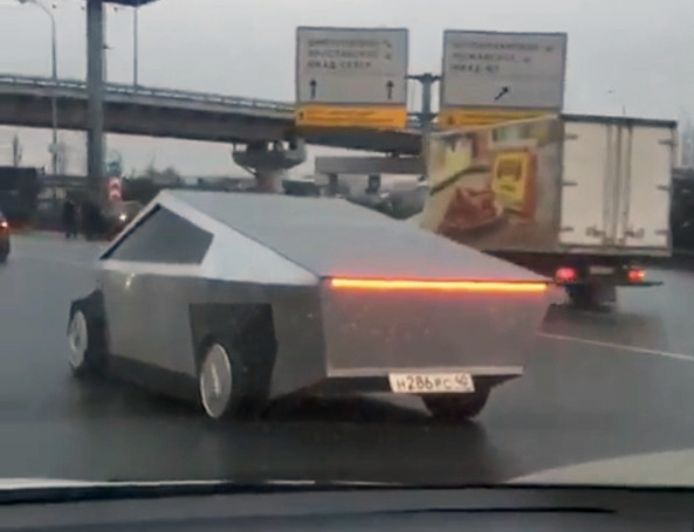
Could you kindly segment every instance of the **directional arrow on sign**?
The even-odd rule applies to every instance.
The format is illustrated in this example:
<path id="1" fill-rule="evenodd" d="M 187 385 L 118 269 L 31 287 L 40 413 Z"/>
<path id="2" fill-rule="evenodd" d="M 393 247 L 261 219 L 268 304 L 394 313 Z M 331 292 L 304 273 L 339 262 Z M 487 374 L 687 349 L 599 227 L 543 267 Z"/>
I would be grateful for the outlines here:
<path id="1" fill-rule="evenodd" d="M 499 93 L 495 98 L 494 101 L 498 101 L 504 96 L 510 92 L 510 88 L 508 86 L 504 86 Z"/>
<path id="2" fill-rule="evenodd" d="M 387 95 L 388 100 L 392 100 L 393 94 L 394 84 L 392 80 L 390 80 L 386 83 L 386 87 Z"/>
<path id="3" fill-rule="evenodd" d="M 316 98 L 317 88 L 317 81 L 314 79 L 312 79 L 309 84 L 311 91 L 311 96 L 310 96 L 312 100 Z"/>

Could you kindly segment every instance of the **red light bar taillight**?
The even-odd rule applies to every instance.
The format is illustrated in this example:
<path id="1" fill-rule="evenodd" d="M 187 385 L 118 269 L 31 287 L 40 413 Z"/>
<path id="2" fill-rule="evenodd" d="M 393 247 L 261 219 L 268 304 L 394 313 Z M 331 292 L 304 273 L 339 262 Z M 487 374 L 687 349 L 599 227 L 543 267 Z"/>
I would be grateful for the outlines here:
<path id="1" fill-rule="evenodd" d="M 630 268 L 627 273 L 628 281 L 632 283 L 641 283 L 645 281 L 646 275 L 645 270 L 638 268 Z"/>
<path id="2" fill-rule="evenodd" d="M 556 270 L 555 275 L 555 279 L 557 283 L 569 283 L 574 281 L 578 278 L 577 272 L 574 268 L 568 267 L 561 267 Z"/>
<path id="3" fill-rule="evenodd" d="M 490 281 L 444 281 L 422 280 L 340 278 L 332 278 L 330 284 L 333 289 L 381 291 L 423 291 L 456 292 L 537 293 L 545 292 L 548 284 L 541 282 L 512 282 Z"/>

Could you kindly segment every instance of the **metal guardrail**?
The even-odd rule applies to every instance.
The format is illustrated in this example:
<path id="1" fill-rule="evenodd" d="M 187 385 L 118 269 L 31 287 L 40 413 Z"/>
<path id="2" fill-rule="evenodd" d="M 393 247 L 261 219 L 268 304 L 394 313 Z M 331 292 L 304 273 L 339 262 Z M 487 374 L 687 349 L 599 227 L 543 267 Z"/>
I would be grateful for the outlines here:
<path id="1" fill-rule="evenodd" d="M 106 95 L 122 95 L 135 97 L 140 96 L 189 102 L 217 104 L 255 110 L 262 110 L 285 113 L 294 113 L 294 104 L 270 100 L 240 97 L 208 93 L 194 92 L 172 89 L 144 87 L 117 83 L 107 83 L 106 88 Z M 43 77 L 23 76 L 0 74 L 0 84 L 49 89 L 56 88 L 81 91 L 86 93 L 86 83 L 80 80 L 70 79 L 59 79 L 56 84 L 52 79 Z"/>

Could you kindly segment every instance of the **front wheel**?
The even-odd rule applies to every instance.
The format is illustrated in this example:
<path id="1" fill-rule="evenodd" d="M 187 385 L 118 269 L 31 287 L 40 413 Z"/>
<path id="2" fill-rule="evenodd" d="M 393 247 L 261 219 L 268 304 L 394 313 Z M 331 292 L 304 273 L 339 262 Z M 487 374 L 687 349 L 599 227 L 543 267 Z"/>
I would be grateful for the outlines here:
<path id="1" fill-rule="evenodd" d="M 435 396 L 422 396 L 425 405 L 434 418 L 443 421 L 451 421 L 453 422 L 469 420 L 479 415 L 487 403 L 490 393 L 489 389 L 483 389 L 470 394 Z"/>
<path id="2" fill-rule="evenodd" d="M 103 328 L 96 314 L 89 304 L 84 302 L 74 303 L 71 312 L 67 332 L 69 352 L 68 362 L 72 371 L 75 376 L 81 377 L 97 373 L 102 369 L 104 361 L 104 339 Z"/>

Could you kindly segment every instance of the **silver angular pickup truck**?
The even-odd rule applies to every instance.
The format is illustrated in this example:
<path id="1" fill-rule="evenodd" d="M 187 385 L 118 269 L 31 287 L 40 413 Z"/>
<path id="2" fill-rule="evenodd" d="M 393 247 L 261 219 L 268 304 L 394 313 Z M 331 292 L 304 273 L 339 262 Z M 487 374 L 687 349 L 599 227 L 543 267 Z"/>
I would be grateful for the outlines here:
<path id="1" fill-rule="evenodd" d="M 215 419 L 256 411 L 272 399 L 294 393 L 319 394 L 388 393 L 421 396 L 433 416 L 455 420 L 473 417 L 482 410 L 493 387 L 522 375 L 529 345 L 548 307 L 547 281 L 536 274 L 404 223 L 337 199 L 166 190 L 156 197 L 113 241 L 99 258 L 95 291 L 71 304 L 68 329 L 71 368 L 76 375 L 85 376 L 106 370 L 118 372 L 144 386 L 199 402 L 208 416 Z"/>

